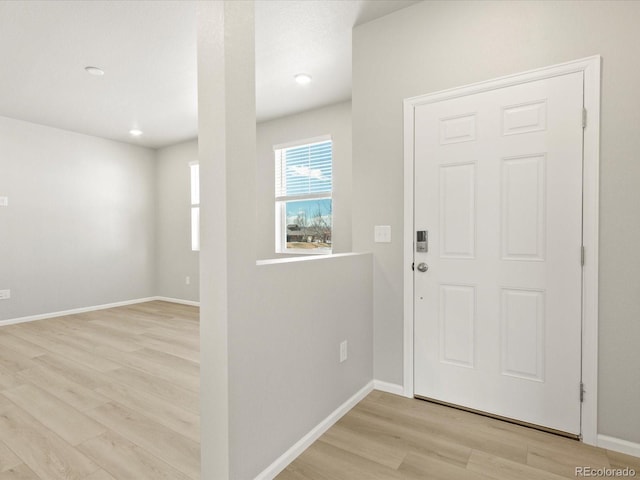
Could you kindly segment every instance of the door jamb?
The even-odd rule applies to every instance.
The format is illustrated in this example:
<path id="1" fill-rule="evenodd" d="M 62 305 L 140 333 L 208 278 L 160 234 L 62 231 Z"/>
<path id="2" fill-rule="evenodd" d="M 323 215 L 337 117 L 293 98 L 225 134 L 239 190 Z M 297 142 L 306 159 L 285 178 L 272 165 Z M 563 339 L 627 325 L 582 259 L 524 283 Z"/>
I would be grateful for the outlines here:
<path id="1" fill-rule="evenodd" d="M 410 98 L 404 100 L 404 190 L 403 291 L 404 317 L 403 394 L 407 397 L 414 397 L 414 290 L 412 269 L 414 242 L 414 116 L 415 108 L 422 105 L 577 72 L 584 72 L 584 106 L 589 116 L 583 134 L 583 243 L 585 254 L 583 270 L 582 309 L 582 380 L 585 390 L 581 411 L 581 432 L 583 442 L 594 446 L 597 442 L 597 397 L 598 353 L 598 248 L 599 226 L 599 164 L 601 56 L 597 55 L 582 59 L 474 84 Z M 577 396 L 579 386 L 575 386 Z"/>

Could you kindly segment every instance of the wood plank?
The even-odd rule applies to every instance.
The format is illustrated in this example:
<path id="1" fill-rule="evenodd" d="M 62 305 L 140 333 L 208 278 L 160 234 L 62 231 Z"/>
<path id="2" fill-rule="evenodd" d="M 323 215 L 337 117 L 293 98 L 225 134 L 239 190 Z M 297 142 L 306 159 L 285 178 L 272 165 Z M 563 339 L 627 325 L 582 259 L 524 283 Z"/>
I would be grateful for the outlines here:
<path id="1" fill-rule="evenodd" d="M 153 349 L 144 348 L 132 353 L 132 357 L 144 359 L 149 362 L 151 362 L 164 368 L 165 370 L 169 368 L 181 375 L 195 377 L 199 378 L 200 370 L 199 363 L 194 362 L 165 352 Z M 195 391 L 200 390 L 196 386 Z"/>
<path id="2" fill-rule="evenodd" d="M 162 460 L 124 438 L 112 432 L 109 432 L 81 444 L 78 449 L 92 459 L 115 478 L 119 480 L 190 480 L 190 477 L 175 469 Z"/>
<path id="3" fill-rule="evenodd" d="M 527 457 L 527 443 L 521 438 L 517 441 L 512 439 L 506 440 L 483 428 L 487 420 L 493 420 L 482 416 L 418 400 L 399 397 L 395 399 L 389 399 L 382 397 L 385 401 L 372 401 L 365 399 L 358 407 L 358 412 L 366 412 L 373 416 L 377 415 L 409 430 L 414 436 L 417 431 L 432 437 L 445 438 L 451 443 L 471 449 L 475 449 L 498 455 L 522 463 L 526 463 Z M 419 407 L 412 403 L 417 401 L 425 404 Z"/>
<path id="4" fill-rule="evenodd" d="M 407 447 L 401 442 L 396 441 L 392 438 L 385 438 L 365 436 L 361 435 L 356 428 L 350 428 L 349 422 L 339 422 L 335 425 L 321 437 L 322 441 L 335 447 L 347 450 L 354 454 L 393 469 L 397 469 L 404 459 L 407 453 Z"/>
<path id="5" fill-rule="evenodd" d="M 86 477 L 85 478 L 84 480 L 115 480 L 117 479 L 104 470 L 100 469 Z"/>
<path id="6" fill-rule="evenodd" d="M 0 473 L 0 480 L 43 480 L 38 476 L 29 468 L 25 464 L 21 464 Z"/>
<path id="7" fill-rule="evenodd" d="M 341 419 L 342 423 L 357 431 L 360 437 L 377 438 L 398 443 L 424 456 L 431 456 L 465 468 L 472 451 L 468 446 L 461 445 L 444 435 L 438 435 L 414 423 L 406 424 L 395 421 L 393 417 L 381 415 L 375 415 L 362 409 L 358 406 Z"/>
<path id="8" fill-rule="evenodd" d="M 20 353 L 12 348 L 4 346 L 0 350 L 0 367 L 11 373 L 15 373 L 35 366 L 32 359 L 27 356 Z"/>
<path id="9" fill-rule="evenodd" d="M 4 472 L 20 465 L 24 462 L 11 450 L 7 446 L 4 442 L 0 441 L 0 472 Z"/>
<path id="10" fill-rule="evenodd" d="M 133 337 L 133 341 L 142 347 L 170 354 L 193 362 L 199 364 L 200 362 L 200 353 L 199 348 L 186 347 L 169 340 L 161 340 L 157 338 L 152 338 L 145 334 L 146 335 L 140 335 Z"/>
<path id="11" fill-rule="evenodd" d="M 109 383 L 108 377 L 104 376 L 108 373 L 102 373 L 98 371 L 79 363 L 61 356 L 51 354 L 48 354 L 38 357 L 32 361 L 37 364 L 33 366 L 40 366 L 53 371 L 73 382 L 84 386 L 88 388 L 95 388 Z"/>
<path id="12" fill-rule="evenodd" d="M 125 313 L 128 317 L 133 318 L 144 317 L 142 318 L 152 317 L 160 319 L 170 319 L 174 315 L 168 310 L 172 307 L 167 307 L 163 308 L 150 302 L 146 302 L 144 303 L 119 307 L 116 310 L 116 311 Z"/>
<path id="13" fill-rule="evenodd" d="M 161 398 L 143 391 L 119 384 L 111 384 L 104 387 L 100 387 L 95 391 L 124 406 L 142 414 L 184 436 L 198 442 L 200 441 L 200 427 L 199 416 Z"/>
<path id="14" fill-rule="evenodd" d="M 28 413 L 35 419 L 58 435 L 70 444 L 75 445 L 101 434 L 105 431 L 104 427 L 46 391 L 30 384 L 26 384 L 15 388 L 4 391 L 3 394 Z"/>
<path id="15" fill-rule="evenodd" d="M 186 332 L 184 331 L 179 331 L 164 326 L 151 329 L 145 332 L 145 336 L 161 340 L 172 341 L 186 348 L 190 348 L 198 351 L 201 345 L 197 336 L 198 332 L 197 329 L 190 330 Z"/>
<path id="16" fill-rule="evenodd" d="M 607 468 L 611 466 L 604 450 L 582 445 L 585 448 L 569 450 L 570 449 L 557 449 L 554 445 L 548 446 L 532 445 L 529 449 L 529 453 L 527 459 L 527 465 L 568 478 L 575 478 L 575 470 L 576 466 L 589 466 L 595 468 Z"/>
<path id="17" fill-rule="evenodd" d="M 0 347 L 5 348 L 9 348 L 28 358 L 33 358 L 46 353 L 46 350 L 33 343 L 29 342 L 18 337 L 5 332 L 0 332 Z"/>
<path id="18" fill-rule="evenodd" d="M 39 346 L 47 353 L 52 353 L 63 357 L 67 359 L 99 371 L 110 371 L 120 366 L 120 365 L 95 355 L 92 351 L 93 345 L 85 340 L 80 341 L 67 334 L 62 331 L 54 330 L 34 331 L 27 329 L 16 330 L 14 336 L 30 342 Z"/>
<path id="19" fill-rule="evenodd" d="M 90 344 L 106 345 L 124 352 L 129 352 L 137 350 L 139 348 L 125 336 L 118 332 L 93 324 L 87 320 L 86 313 L 67 317 L 59 317 L 46 321 L 51 323 L 46 327 L 54 329 L 65 336 L 74 337 Z"/>
<path id="20" fill-rule="evenodd" d="M 108 402 L 109 400 L 94 391 L 79 384 L 69 380 L 55 371 L 44 366 L 26 370 L 19 372 L 16 376 L 24 383 L 28 382 L 48 392 L 81 412 L 98 406 Z"/>
<path id="21" fill-rule="evenodd" d="M 5 410 L 14 406 L 13 402 L 12 402 L 6 397 L 1 393 L 0 394 L 0 412 Z"/>
<path id="22" fill-rule="evenodd" d="M 108 403 L 86 413 L 93 418 L 133 443 L 143 448 L 192 478 L 198 478 L 200 473 L 200 449 L 199 444 L 128 408 L 116 403 Z"/>
<path id="23" fill-rule="evenodd" d="M 111 331 L 111 332 L 128 337 L 135 335 L 143 334 L 151 327 L 144 324 L 142 319 L 131 320 L 131 318 L 124 315 L 117 315 L 107 310 L 102 312 L 102 314 L 88 321 L 92 324 Z"/>
<path id="24" fill-rule="evenodd" d="M 624 468 L 628 467 L 636 471 L 636 475 L 640 475 L 640 458 L 632 456 L 622 453 L 609 450 L 606 450 L 607 457 L 612 468 Z"/>
<path id="25" fill-rule="evenodd" d="M 422 455 L 416 452 L 409 452 L 403 463 L 398 470 L 404 480 L 423 480 L 426 474 L 430 480 L 490 480 L 494 478 L 482 474 L 467 470 L 467 469 L 439 459 L 432 456 L 428 456 Z"/>
<path id="26" fill-rule="evenodd" d="M 138 350 L 139 348 L 136 344 L 118 332 L 104 327 L 87 322 L 88 323 L 74 332 L 73 336 L 91 344 L 104 345 L 113 348 L 122 352 L 132 352 Z"/>
<path id="27" fill-rule="evenodd" d="M 468 470 L 486 475 L 494 478 L 498 480 L 562 480 L 566 478 L 553 473 L 535 468 L 521 463 L 515 462 L 493 455 L 478 451 L 473 451 L 467 466 Z"/>
<path id="28" fill-rule="evenodd" d="M 104 385 L 115 382 L 139 390 L 146 391 L 151 394 L 156 395 L 168 401 L 179 405 L 183 408 L 193 413 L 199 414 L 200 402 L 198 394 L 175 385 L 164 378 L 152 375 L 139 370 L 124 367 L 108 373 L 109 381 L 104 383 Z"/>
<path id="29" fill-rule="evenodd" d="M 277 480 L 310 480 L 311 477 L 305 475 L 297 470 L 287 468 L 277 475 Z"/>
<path id="30" fill-rule="evenodd" d="M 122 367 L 130 367 L 154 376 L 162 378 L 177 386 L 193 392 L 198 392 L 200 383 L 199 372 L 199 366 L 193 362 L 171 355 L 158 352 L 144 348 L 134 352 L 130 352 L 124 357 L 121 352 L 109 347 L 99 346 L 95 348 L 96 354 L 109 359 L 115 362 L 120 362 Z"/>
<path id="31" fill-rule="evenodd" d="M 9 371 L 2 367 L 0 367 L 0 390 L 8 388 L 12 388 L 19 385 L 23 383 L 14 373 Z"/>
<path id="32" fill-rule="evenodd" d="M 0 439 L 35 473 L 42 479 L 53 480 L 80 480 L 99 468 L 94 463 L 52 432 L 50 431 L 28 414 L 16 406 L 5 410 L 0 415 Z"/>
<path id="33" fill-rule="evenodd" d="M 398 471 L 354 454 L 319 440 L 299 456 L 277 479 L 281 480 L 287 476 L 301 479 L 312 480 L 399 480 L 404 478 Z"/>

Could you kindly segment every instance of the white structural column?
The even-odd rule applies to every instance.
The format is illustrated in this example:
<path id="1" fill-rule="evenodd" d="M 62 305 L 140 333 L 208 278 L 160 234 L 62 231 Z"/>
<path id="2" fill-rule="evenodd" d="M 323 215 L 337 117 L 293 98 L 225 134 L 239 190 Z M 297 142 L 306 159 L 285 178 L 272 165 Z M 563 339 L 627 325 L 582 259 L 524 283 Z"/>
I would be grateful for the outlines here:
<path id="1" fill-rule="evenodd" d="M 226 480 L 233 477 L 230 461 L 230 360 L 232 352 L 230 327 L 238 306 L 238 293 L 250 282 L 255 264 L 253 237 L 246 232 L 255 225 L 255 139 L 254 11 L 253 1 L 202 2 L 198 5 L 198 71 L 199 147 L 201 206 L 200 296 L 201 300 L 201 419 L 202 479 Z"/>

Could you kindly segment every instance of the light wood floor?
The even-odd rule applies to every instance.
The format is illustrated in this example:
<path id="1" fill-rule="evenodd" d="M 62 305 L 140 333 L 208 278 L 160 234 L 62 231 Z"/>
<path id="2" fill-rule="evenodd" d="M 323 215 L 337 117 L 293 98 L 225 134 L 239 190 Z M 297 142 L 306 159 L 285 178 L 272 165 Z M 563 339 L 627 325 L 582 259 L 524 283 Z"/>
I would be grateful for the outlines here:
<path id="1" fill-rule="evenodd" d="M 148 303 L 1 327 L 0 332 L 0 480 L 180 480 L 199 479 L 200 464 L 199 399 L 199 326 L 197 308 L 163 302 Z"/>
<path id="2" fill-rule="evenodd" d="M 162 302 L 149 303 L 39 321 L 0 328 L 0 480 L 198 480 L 200 467 L 199 422 L 199 335 L 198 308 Z M 635 468 L 640 479 L 640 459 L 588 446 L 556 436 L 442 406 L 373 391 L 278 476 L 278 480 L 323 480 L 430 479 L 453 480 L 488 479 L 510 480 L 575 478 L 575 466 Z"/>
<path id="3" fill-rule="evenodd" d="M 623 468 L 627 465 L 636 471 L 636 476 L 640 479 L 640 459 L 590 446 L 565 438 L 435 404 L 374 391 L 340 420 L 278 476 L 276 480 L 385 480 L 390 479 L 423 480 L 427 479 L 446 480 L 496 479 L 501 480 L 559 480 L 576 477 L 575 466 Z"/>

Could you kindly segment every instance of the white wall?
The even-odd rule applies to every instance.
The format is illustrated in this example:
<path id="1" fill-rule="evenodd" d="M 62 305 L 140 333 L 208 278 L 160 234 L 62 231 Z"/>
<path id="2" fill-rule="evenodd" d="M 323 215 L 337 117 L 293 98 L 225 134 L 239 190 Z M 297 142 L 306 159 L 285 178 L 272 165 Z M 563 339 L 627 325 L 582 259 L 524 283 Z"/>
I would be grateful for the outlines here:
<path id="1" fill-rule="evenodd" d="M 283 144 L 330 134 L 333 141 L 333 253 L 342 253 L 351 251 L 351 185 L 352 181 L 351 168 L 351 101 L 337 104 L 257 124 L 257 164 L 256 168 L 257 208 L 257 256 L 262 259 L 290 256 L 275 253 L 275 207 L 274 203 L 275 175 L 274 145 Z"/>
<path id="2" fill-rule="evenodd" d="M 189 162 L 198 161 L 198 144 L 197 139 L 156 150 L 156 172 L 156 282 L 155 295 L 182 300 L 199 301 L 199 253 L 191 250 L 191 216 L 190 171 Z M 190 279 L 190 285 L 185 282 L 187 275 Z"/>
<path id="3" fill-rule="evenodd" d="M 6 118 L 0 116 L 0 196 L 9 196 L 9 206 L 0 208 L 0 289 L 11 289 L 11 299 L 0 301 L 0 320 L 15 318 L 147 297 L 154 295 L 154 274 L 155 247 L 154 232 L 154 152 L 148 149 Z"/>
<path id="4" fill-rule="evenodd" d="M 371 254 L 349 256 L 315 257 L 302 261 L 273 260 L 273 264 L 261 265 L 254 270 L 254 292 L 236 292 L 244 301 L 243 315 L 235 318 L 231 330 L 232 350 L 230 374 L 231 435 L 231 462 L 234 479 L 252 479 L 332 412 L 373 379 L 372 271 Z M 339 363 L 339 343 L 344 340 L 348 341 L 348 359 L 343 363 Z"/>
<path id="5" fill-rule="evenodd" d="M 638 216 L 640 172 L 640 138 L 636 131 L 640 121 L 640 71 L 639 2 L 594 1 L 588 2 L 504 1 L 430 1 L 420 3 L 375 21 L 356 27 L 353 37 L 353 205 L 353 242 L 355 251 L 373 251 L 375 255 L 374 279 L 374 374 L 376 378 L 394 383 L 402 383 L 402 320 L 403 141 L 402 100 L 409 97 L 598 54 L 603 56 L 601 135 L 600 288 L 600 316 L 599 433 L 640 443 L 640 417 L 637 406 L 640 395 L 640 337 L 639 266 L 640 223 Z M 375 224 L 390 224 L 393 228 L 393 244 L 373 244 L 372 231 Z"/>
<path id="6" fill-rule="evenodd" d="M 285 260 L 275 264 L 256 266 L 256 165 L 253 2 L 201 2 L 199 14 L 199 138 L 202 196 L 201 309 L 202 479 L 251 480 L 281 455 L 321 420 L 372 380 L 371 256 L 361 255 Z M 349 340 L 349 360 L 339 364 L 339 342 Z"/>

